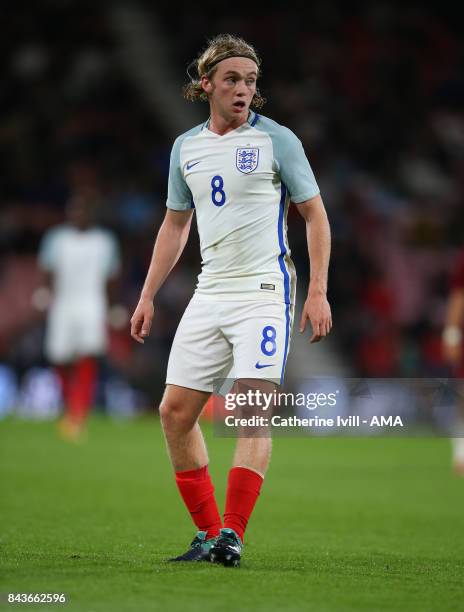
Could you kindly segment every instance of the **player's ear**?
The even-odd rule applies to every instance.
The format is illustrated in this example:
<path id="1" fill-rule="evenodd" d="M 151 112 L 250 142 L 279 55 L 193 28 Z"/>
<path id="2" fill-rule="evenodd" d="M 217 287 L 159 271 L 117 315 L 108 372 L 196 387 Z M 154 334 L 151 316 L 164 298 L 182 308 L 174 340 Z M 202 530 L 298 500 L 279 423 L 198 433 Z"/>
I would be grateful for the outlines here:
<path id="1" fill-rule="evenodd" d="M 204 75 L 204 76 L 201 77 L 201 84 L 203 91 L 207 94 L 211 94 L 213 89 L 213 86 L 211 82 L 208 78 L 208 77 Z"/>

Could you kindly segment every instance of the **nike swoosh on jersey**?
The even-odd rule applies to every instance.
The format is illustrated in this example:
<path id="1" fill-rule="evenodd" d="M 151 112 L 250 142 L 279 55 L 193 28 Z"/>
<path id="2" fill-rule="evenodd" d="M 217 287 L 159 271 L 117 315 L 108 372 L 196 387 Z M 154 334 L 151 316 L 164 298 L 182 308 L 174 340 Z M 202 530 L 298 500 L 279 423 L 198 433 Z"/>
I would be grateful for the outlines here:
<path id="1" fill-rule="evenodd" d="M 188 170 L 189 170 L 193 167 L 200 163 L 202 161 L 200 160 L 189 164 L 188 162 L 186 168 Z"/>
<path id="2" fill-rule="evenodd" d="M 261 364 L 258 362 L 256 362 L 255 367 L 255 368 L 260 369 L 270 367 L 276 365 L 274 364 Z"/>

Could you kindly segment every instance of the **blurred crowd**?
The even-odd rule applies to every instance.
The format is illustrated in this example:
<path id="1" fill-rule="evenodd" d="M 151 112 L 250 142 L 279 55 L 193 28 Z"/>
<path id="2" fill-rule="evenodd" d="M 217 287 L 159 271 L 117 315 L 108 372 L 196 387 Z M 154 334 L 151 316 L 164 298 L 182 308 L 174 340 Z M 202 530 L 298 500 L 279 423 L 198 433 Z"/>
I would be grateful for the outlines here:
<path id="1" fill-rule="evenodd" d="M 358 3 L 349 7 L 340 2 L 313 3 L 302 16 L 284 7 L 263 10 L 250 5 L 232 15 L 220 12 L 216 4 L 175 6 L 140 3 L 162 25 L 172 72 L 181 77 L 208 37 L 221 32 L 237 33 L 256 45 L 264 61 L 260 90 L 268 101 L 262 112 L 295 131 L 303 142 L 326 205 L 334 234 L 328 295 L 334 312 L 333 342 L 357 376 L 439 376 L 447 374 L 439 346 L 450 271 L 457 250 L 464 242 L 464 44 L 458 32 L 459 19 L 445 8 L 414 5 L 398 8 L 386 2 Z M 36 258 L 44 231 L 64 220 L 65 203 L 79 192 L 94 201 L 100 223 L 116 233 L 122 253 L 122 267 L 115 300 L 132 312 L 146 273 L 156 231 L 164 215 L 169 155 L 173 138 L 125 72 L 118 44 L 109 26 L 105 6 L 68 0 L 7 9 L 2 15 L 0 112 L 0 363 L 10 365 L 19 379 L 34 367 L 46 365 L 43 352 L 44 308 L 37 291 L 42 281 Z M 113 325 L 106 373 L 119 384 L 125 382 L 151 399 L 162 391 L 169 347 L 179 319 L 194 288 L 200 265 L 197 234 L 193 229 L 186 252 L 159 295 L 151 338 L 141 347 L 130 340 L 127 321 Z M 289 214 L 289 238 L 300 279 L 300 292 L 305 291 L 308 265 L 304 226 L 295 208 Z"/>

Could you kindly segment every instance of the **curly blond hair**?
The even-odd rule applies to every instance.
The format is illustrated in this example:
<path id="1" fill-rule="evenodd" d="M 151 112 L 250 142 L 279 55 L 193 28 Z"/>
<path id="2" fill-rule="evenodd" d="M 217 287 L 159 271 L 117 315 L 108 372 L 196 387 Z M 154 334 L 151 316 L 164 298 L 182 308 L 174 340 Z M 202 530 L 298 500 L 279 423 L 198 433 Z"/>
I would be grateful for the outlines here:
<path id="1" fill-rule="evenodd" d="M 190 101 L 207 101 L 208 97 L 201 84 L 201 77 L 206 76 L 210 81 L 217 70 L 217 64 L 223 60 L 232 57 L 245 57 L 254 61 L 258 68 L 258 77 L 260 73 L 261 61 L 254 47 L 241 38 L 230 34 L 221 34 L 208 41 L 208 45 L 201 55 L 190 64 L 187 70 L 187 73 L 191 80 L 183 89 L 183 94 L 186 99 Z M 250 106 L 259 109 L 265 104 L 265 100 L 257 89 Z M 192 76 L 191 71 L 194 67 L 198 75 Z"/>

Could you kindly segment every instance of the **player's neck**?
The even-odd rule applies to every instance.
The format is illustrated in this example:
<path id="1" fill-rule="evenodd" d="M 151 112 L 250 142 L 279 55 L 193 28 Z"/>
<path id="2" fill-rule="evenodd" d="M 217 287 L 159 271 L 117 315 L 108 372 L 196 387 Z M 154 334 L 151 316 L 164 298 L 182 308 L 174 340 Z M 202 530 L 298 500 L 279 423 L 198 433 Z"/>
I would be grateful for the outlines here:
<path id="1" fill-rule="evenodd" d="M 231 118 L 222 116 L 219 112 L 212 108 L 210 110 L 210 118 L 208 128 L 211 131 L 219 135 L 224 135 L 227 133 L 236 129 L 248 121 L 249 110 L 243 116 L 242 114 L 238 117 Z"/>

